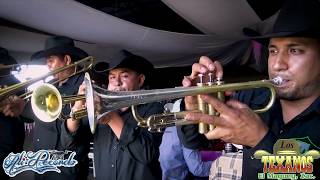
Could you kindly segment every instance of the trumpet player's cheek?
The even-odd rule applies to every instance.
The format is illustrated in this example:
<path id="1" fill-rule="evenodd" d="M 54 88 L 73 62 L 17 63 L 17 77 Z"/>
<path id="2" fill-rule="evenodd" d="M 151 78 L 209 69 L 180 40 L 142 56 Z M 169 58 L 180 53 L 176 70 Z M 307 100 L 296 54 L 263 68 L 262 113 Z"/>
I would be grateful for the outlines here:
<path id="1" fill-rule="evenodd" d="M 54 58 L 50 56 L 51 57 L 47 57 L 46 60 L 46 64 L 49 70 L 49 71 L 53 71 L 56 66 L 55 59 Z"/>
<path id="2" fill-rule="evenodd" d="M 116 87 L 120 86 L 121 82 L 120 84 L 119 78 L 118 78 L 114 75 L 109 75 L 108 82 L 109 80 L 108 86 L 108 90 L 112 90 L 111 91 L 116 89 Z"/>

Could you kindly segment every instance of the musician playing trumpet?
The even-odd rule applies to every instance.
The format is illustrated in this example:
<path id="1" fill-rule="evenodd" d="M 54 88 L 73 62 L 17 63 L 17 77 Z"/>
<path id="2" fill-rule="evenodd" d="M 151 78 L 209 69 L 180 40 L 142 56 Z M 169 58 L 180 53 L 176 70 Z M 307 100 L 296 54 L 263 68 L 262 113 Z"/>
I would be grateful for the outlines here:
<path id="1" fill-rule="evenodd" d="M 47 172 L 43 174 L 35 174 L 35 179 L 43 179 L 47 180 L 50 179 L 54 180 L 59 179 L 77 180 L 82 179 L 86 180 L 89 172 L 89 160 L 87 154 L 89 153 L 91 134 L 89 130 L 85 128 L 82 128 L 87 121 L 80 122 L 79 135 L 72 138 L 81 139 L 81 142 L 71 148 L 64 140 L 72 137 L 67 136 L 65 137 L 62 132 L 66 130 L 65 126 L 66 122 L 65 120 L 70 114 L 70 105 L 65 105 L 62 110 L 62 117 L 52 122 L 43 122 L 35 118 L 34 141 L 35 150 L 54 150 L 63 151 L 68 150 L 77 152 L 75 158 L 79 163 L 74 167 L 61 167 L 61 173 L 51 172 Z M 46 39 L 45 45 L 44 49 L 33 54 L 31 58 L 33 60 L 45 60 L 46 64 L 50 72 L 69 65 L 88 56 L 88 54 L 80 48 L 76 47 L 74 42 L 71 38 L 63 36 L 54 36 Z M 62 95 L 73 95 L 77 94 L 80 85 L 84 79 L 84 73 L 74 75 L 76 68 L 72 67 L 53 75 L 60 82 L 54 84 Z"/>
<path id="2" fill-rule="evenodd" d="M 129 179 L 134 180 L 149 179 L 147 180 L 161 179 L 161 168 L 158 160 L 159 156 L 159 146 L 161 142 L 162 134 L 152 133 L 147 130 L 147 128 L 142 128 L 137 126 L 137 121 L 134 119 L 130 108 L 126 107 L 116 111 L 110 112 L 102 118 L 97 126 L 94 136 L 94 158 L 97 180 L 109 179 L 124 180 Z M 152 75 L 153 65 L 148 61 L 142 57 L 130 53 L 126 51 L 122 51 L 119 59 L 115 59 L 110 63 L 111 68 L 108 74 L 108 90 L 113 91 L 130 91 L 142 89 L 150 82 L 150 76 Z M 138 110 L 141 115 L 145 117 L 163 112 L 163 106 L 159 103 L 150 103 L 137 106 Z M 68 120 L 68 131 L 73 134 L 78 127 L 77 121 Z M 82 108 L 83 103 L 77 101 L 73 108 L 76 111 Z M 80 94 L 84 94 L 84 87 L 80 87 Z"/>
<path id="3" fill-rule="evenodd" d="M 263 150 L 273 154 L 274 144 L 280 139 L 289 139 L 298 141 L 299 147 L 298 154 L 302 154 L 307 151 L 312 150 L 320 151 L 320 135 L 319 131 L 320 125 L 320 28 L 319 24 L 320 18 L 320 4 L 318 0 L 289 0 L 284 3 L 275 22 L 272 32 L 258 37 L 259 33 L 253 30 L 246 29 L 246 35 L 251 37 L 268 47 L 269 52 L 268 63 L 268 68 L 269 78 L 281 77 L 283 82 L 276 86 L 277 99 L 273 106 L 265 113 L 258 115 L 251 110 L 256 106 L 262 104 L 267 98 L 269 94 L 263 91 L 259 91 L 253 90 L 245 92 L 238 92 L 238 100 L 243 101 L 232 100 L 225 103 L 209 95 L 202 95 L 201 98 L 206 102 L 211 105 L 219 112 L 220 116 L 210 116 L 205 114 L 191 113 L 186 116 L 187 119 L 205 122 L 216 126 L 217 127 L 204 135 L 209 139 L 221 139 L 225 141 L 244 145 L 243 154 L 242 180 L 258 179 L 258 173 L 263 173 L 268 164 L 263 164 L 260 159 L 254 158 L 254 153 L 258 150 Z M 196 75 L 200 73 L 205 74 L 209 72 L 213 73 L 217 78 L 222 78 L 223 73 L 221 64 L 217 61 L 213 61 L 207 57 L 201 57 L 198 63 L 193 64 L 191 76 L 185 78 L 183 81 L 184 86 L 191 86 L 194 82 Z M 196 134 L 192 134 L 192 126 L 187 127 L 181 127 L 180 134 L 183 139 L 184 144 L 188 147 L 197 148 L 201 143 L 193 141 Z M 272 164 L 275 168 L 269 170 L 274 172 L 274 169 L 283 169 L 282 172 L 287 173 L 298 173 L 302 171 L 298 170 L 294 171 L 287 165 L 291 162 L 286 160 L 286 163 L 276 162 L 279 164 Z M 320 179 L 319 168 L 320 163 L 317 156 L 313 161 L 313 173 L 316 177 L 314 179 Z M 185 100 L 187 109 L 193 109 L 195 102 L 193 97 L 186 97 Z M 229 174 L 220 173 L 221 177 L 225 177 Z"/>

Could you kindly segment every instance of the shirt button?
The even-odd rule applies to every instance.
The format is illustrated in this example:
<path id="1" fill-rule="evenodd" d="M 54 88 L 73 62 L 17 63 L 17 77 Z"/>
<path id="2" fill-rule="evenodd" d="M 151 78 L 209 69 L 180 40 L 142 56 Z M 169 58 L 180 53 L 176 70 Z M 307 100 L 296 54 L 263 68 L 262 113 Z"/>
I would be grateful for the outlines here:
<path id="1" fill-rule="evenodd" d="M 39 138 L 35 141 L 39 142 L 41 140 Z"/>
<path id="2" fill-rule="evenodd" d="M 111 167 L 114 168 L 114 164 L 112 164 Z"/>

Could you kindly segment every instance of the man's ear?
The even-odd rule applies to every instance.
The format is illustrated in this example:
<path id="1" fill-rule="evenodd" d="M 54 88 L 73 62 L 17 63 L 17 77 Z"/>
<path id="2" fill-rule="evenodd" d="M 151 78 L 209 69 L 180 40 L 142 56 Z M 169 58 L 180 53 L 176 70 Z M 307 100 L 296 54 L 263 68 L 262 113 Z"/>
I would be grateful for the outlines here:
<path id="1" fill-rule="evenodd" d="M 138 77 L 139 81 L 139 87 L 140 89 L 143 85 L 145 80 L 145 75 L 144 74 L 140 74 Z"/>
<path id="2" fill-rule="evenodd" d="M 72 62 L 71 56 L 69 55 L 65 55 L 64 58 L 65 63 L 66 61 L 66 65 L 70 65 Z"/>

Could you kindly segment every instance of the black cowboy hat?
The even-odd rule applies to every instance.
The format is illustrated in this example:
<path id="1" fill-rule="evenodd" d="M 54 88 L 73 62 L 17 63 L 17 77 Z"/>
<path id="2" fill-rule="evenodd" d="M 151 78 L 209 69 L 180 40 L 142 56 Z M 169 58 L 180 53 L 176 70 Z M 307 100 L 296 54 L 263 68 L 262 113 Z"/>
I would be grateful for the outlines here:
<path id="1" fill-rule="evenodd" d="M 63 36 L 53 36 L 55 37 L 50 37 L 46 39 L 45 43 L 45 47 L 44 50 L 39 51 L 35 53 L 31 56 L 31 60 L 38 59 L 46 57 L 53 55 L 57 55 L 62 54 L 62 55 L 66 54 L 71 55 L 77 58 L 76 60 L 82 59 L 88 56 L 88 55 L 86 52 L 79 48 L 75 46 L 74 41 L 70 38 Z"/>
<path id="2" fill-rule="evenodd" d="M 8 65 L 17 64 L 17 62 L 9 53 L 7 49 L 0 47 L 0 64 Z"/>
<path id="3" fill-rule="evenodd" d="M 129 69 L 138 73 L 138 74 L 142 74 L 145 75 L 144 88 L 148 88 L 152 83 L 152 76 L 155 70 L 153 64 L 149 61 L 141 56 L 136 55 L 126 50 L 121 50 L 116 56 L 112 58 L 110 63 L 109 66 L 108 72 L 111 70 L 119 68 L 124 68 Z"/>
<path id="4" fill-rule="evenodd" d="M 154 71 L 154 67 L 153 64 L 146 59 L 140 56 L 133 54 L 130 52 L 126 50 L 122 50 L 119 55 L 110 62 L 109 66 L 109 70 L 119 68 L 126 68 L 134 71 L 140 74 L 144 74 L 146 77 L 150 76 L 153 71 Z"/>
<path id="5" fill-rule="evenodd" d="M 248 28 L 243 28 L 243 33 L 247 36 L 263 44 L 268 44 L 269 38 L 276 37 L 290 37 L 288 36 L 297 37 L 313 37 L 320 38 L 320 5 L 319 0 L 288 0 L 284 2 L 284 3 L 281 9 L 271 32 L 266 34 L 262 35 L 258 32 L 252 29 Z"/>

